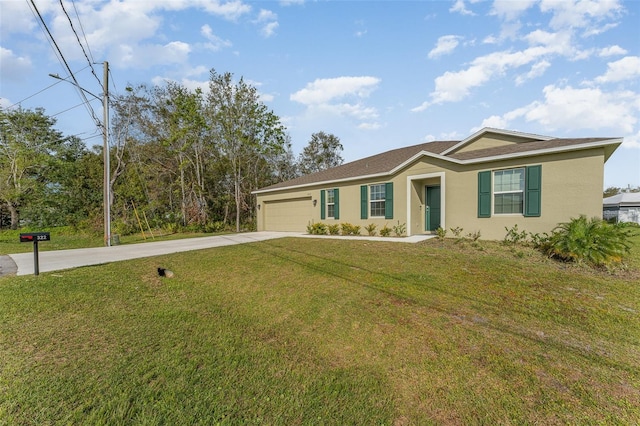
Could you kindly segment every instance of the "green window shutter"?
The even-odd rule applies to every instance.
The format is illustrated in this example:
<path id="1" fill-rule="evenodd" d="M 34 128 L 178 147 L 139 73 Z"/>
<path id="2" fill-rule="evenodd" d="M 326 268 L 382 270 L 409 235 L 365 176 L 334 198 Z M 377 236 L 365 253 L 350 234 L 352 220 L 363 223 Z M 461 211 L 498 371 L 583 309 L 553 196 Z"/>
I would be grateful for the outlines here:
<path id="1" fill-rule="evenodd" d="M 484 171 L 478 173 L 478 217 L 481 218 L 491 217 L 491 171 Z"/>
<path id="2" fill-rule="evenodd" d="M 390 182 L 385 184 L 385 219 L 393 219 L 393 184 L 394 183 Z"/>
<path id="3" fill-rule="evenodd" d="M 320 217 L 322 221 L 326 219 L 326 191 L 321 189 L 320 194 L 320 203 L 321 213 Z"/>
<path id="4" fill-rule="evenodd" d="M 334 190 L 334 219 L 339 219 L 339 189 L 337 188 L 335 189 Z"/>
<path id="5" fill-rule="evenodd" d="M 525 203 L 524 210 L 525 208 L 524 216 L 529 217 L 537 217 L 541 216 L 541 165 L 534 166 L 530 166 L 526 167 L 525 178 Z"/>
<path id="6" fill-rule="evenodd" d="M 368 186 L 366 185 L 362 185 L 361 188 L 361 219 L 368 219 Z"/>

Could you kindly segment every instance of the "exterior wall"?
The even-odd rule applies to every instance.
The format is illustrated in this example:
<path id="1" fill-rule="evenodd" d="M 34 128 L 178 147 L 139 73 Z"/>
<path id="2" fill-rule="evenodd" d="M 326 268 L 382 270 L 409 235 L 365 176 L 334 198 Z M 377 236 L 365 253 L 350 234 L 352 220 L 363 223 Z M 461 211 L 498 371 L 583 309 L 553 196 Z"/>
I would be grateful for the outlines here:
<path id="1" fill-rule="evenodd" d="M 455 152 L 464 152 L 497 147 L 530 141 L 532 139 L 523 138 L 509 135 L 509 136 L 490 133 L 482 136 L 459 149 Z"/>
<path id="2" fill-rule="evenodd" d="M 481 238 L 497 240 L 503 239 L 506 233 L 505 227 L 510 228 L 517 224 L 520 230 L 536 233 L 549 232 L 559 223 L 567 221 L 582 214 L 588 217 L 602 217 L 602 191 L 604 168 L 604 148 L 593 149 L 468 165 L 460 165 L 437 159 L 424 157 L 394 176 L 357 180 L 333 184 L 326 184 L 299 189 L 276 191 L 257 195 L 258 204 L 273 200 L 292 199 L 310 196 L 316 203 L 308 222 L 322 222 L 328 224 L 346 222 L 363 227 L 371 223 L 376 224 L 378 230 L 384 226 L 392 227 L 398 224 L 406 224 L 408 235 L 425 233 L 424 207 L 425 203 L 424 185 L 440 184 L 442 193 L 442 226 L 446 229 L 461 227 L 465 233 L 480 231 Z M 478 171 L 484 171 L 519 167 L 542 164 L 541 217 L 525 217 L 521 214 L 507 215 L 493 215 L 489 218 L 477 218 L 478 192 Z M 394 219 L 374 218 L 360 220 L 360 185 L 394 182 Z M 339 188 L 339 219 L 320 219 L 320 190 Z M 258 212 L 258 230 L 264 230 L 264 210 Z"/>
<path id="3" fill-rule="evenodd" d="M 447 228 L 458 227 L 464 228 L 464 233 L 480 231 L 483 239 L 503 239 L 506 233 L 505 227 L 510 228 L 517 224 L 520 230 L 536 233 L 550 232 L 558 223 L 567 221 L 582 214 L 588 217 L 602 217 L 602 205 L 601 196 L 603 181 L 604 151 L 600 148 L 584 151 L 533 157 L 522 160 L 512 160 L 482 164 L 473 169 L 459 173 L 447 178 Z M 493 215 L 489 218 L 477 218 L 478 191 L 477 187 L 478 171 L 519 167 L 542 164 L 541 217 L 526 217 L 520 214 L 508 215 Z"/>

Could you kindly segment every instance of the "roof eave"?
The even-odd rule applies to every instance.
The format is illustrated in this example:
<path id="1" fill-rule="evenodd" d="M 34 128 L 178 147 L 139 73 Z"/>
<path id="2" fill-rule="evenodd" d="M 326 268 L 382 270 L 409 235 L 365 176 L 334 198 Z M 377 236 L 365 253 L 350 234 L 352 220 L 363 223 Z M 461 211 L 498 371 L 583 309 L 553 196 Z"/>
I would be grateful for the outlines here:
<path id="1" fill-rule="evenodd" d="M 492 133 L 499 134 L 507 136 L 512 136 L 528 138 L 536 140 L 546 140 L 555 139 L 552 137 L 546 136 L 509 130 L 499 129 L 488 127 L 484 127 L 478 131 L 461 141 L 457 144 L 449 148 L 441 153 L 442 155 L 446 155 L 466 145 L 475 139 L 482 135 L 486 133 Z"/>
<path id="2" fill-rule="evenodd" d="M 571 151 L 575 151 L 603 147 L 605 148 L 605 162 L 608 157 L 606 157 L 607 147 L 613 147 L 610 152 L 612 153 L 622 142 L 623 138 L 617 138 L 600 141 L 576 145 L 572 145 L 538 150 L 492 156 L 465 160 L 461 160 L 426 151 L 422 151 L 409 158 L 409 159 L 387 172 L 383 172 L 369 175 L 361 175 L 353 177 L 321 181 L 291 186 L 252 191 L 252 194 L 260 194 L 290 190 L 312 187 L 335 183 L 339 183 L 390 176 L 396 173 L 415 161 L 425 156 L 461 165 L 478 164 L 504 160 Z"/>

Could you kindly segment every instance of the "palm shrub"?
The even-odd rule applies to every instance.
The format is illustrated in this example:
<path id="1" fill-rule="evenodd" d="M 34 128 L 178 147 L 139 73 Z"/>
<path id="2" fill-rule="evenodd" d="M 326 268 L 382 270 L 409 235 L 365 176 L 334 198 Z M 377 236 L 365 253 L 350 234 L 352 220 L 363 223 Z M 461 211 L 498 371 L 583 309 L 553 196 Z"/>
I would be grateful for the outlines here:
<path id="1" fill-rule="evenodd" d="M 610 224 L 596 217 L 589 220 L 582 214 L 579 218 L 572 218 L 570 222 L 562 223 L 557 226 L 549 237 L 541 246 L 542 251 L 551 257 L 566 261 L 572 261 L 577 263 L 600 267 L 609 267 L 621 264 L 623 258 L 630 253 L 630 245 L 627 240 L 631 235 L 631 231 L 626 227 L 615 224 Z"/>

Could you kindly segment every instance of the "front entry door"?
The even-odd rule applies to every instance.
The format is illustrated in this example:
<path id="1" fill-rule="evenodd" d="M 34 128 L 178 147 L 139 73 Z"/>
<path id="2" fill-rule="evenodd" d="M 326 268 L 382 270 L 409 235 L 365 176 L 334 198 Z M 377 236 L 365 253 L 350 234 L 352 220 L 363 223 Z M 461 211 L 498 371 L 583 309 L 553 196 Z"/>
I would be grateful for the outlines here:
<path id="1" fill-rule="evenodd" d="M 426 231 L 434 231 L 441 226 L 441 189 L 439 185 L 437 186 L 425 186 L 425 193 L 426 204 L 425 213 L 425 227 Z"/>

